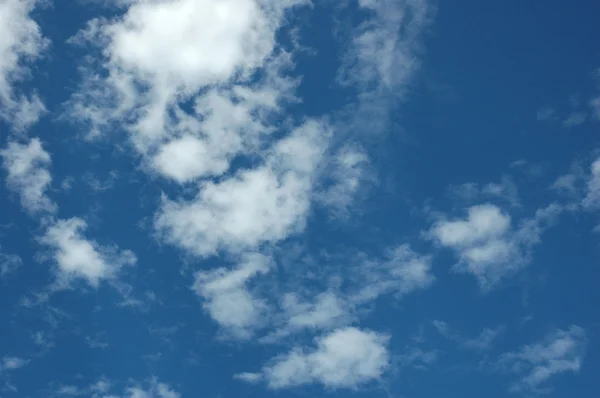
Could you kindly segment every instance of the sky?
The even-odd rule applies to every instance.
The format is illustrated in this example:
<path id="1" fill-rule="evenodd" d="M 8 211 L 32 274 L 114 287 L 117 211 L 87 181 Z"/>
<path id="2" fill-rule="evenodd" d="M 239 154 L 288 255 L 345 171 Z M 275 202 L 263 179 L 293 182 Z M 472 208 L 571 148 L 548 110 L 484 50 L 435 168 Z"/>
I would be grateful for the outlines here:
<path id="1" fill-rule="evenodd" d="M 600 3 L 596 1 L 523 0 L 519 1 L 343 0 L 0 0 L 0 397 L 186 398 L 273 397 L 441 398 L 558 397 L 594 398 L 600 389 L 600 290 L 600 52 L 598 47 Z"/>

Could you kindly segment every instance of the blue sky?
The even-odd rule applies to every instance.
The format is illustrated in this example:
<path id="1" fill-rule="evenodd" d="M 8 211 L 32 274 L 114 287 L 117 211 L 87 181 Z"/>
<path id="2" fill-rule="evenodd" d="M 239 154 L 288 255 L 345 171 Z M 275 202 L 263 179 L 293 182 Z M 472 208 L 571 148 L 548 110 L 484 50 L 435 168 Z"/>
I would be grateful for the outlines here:
<path id="1" fill-rule="evenodd" d="M 412 398 L 536 396 L 592 398 L 598 395 L 600 319 L 597 311 L 600 249 L 600 53 L 597 48 L 599 3 L 527 0 L 505 2 L 400 0 L 310 1 L 304 0 L 0 0 L 0 379 L 0 397 L 186 398 L 342 396 Z"/>

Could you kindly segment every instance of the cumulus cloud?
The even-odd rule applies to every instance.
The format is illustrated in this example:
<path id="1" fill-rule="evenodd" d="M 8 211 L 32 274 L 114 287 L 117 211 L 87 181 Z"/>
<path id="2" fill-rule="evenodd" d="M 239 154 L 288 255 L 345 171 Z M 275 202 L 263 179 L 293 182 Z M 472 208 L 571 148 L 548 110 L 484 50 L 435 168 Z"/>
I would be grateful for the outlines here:
<path id="1" fill-rule="evenodd" d="M 492 203 L 468 207 L 466 219 L 451 220 L 444 218 L 436 222 L 429 232 L 430 237 L 442 246 L 453 249 L 460 260 L 453 268 L 458 272 L 471 274 L 476 278 L 482 290 L 488 290 L 496 286 L 504 279 L 512 275 L 530 262 L 531 250 L 534 245 L 539 243 L 541 234 L 545 226 L 554 220 L 562 210 L 560 206 L 553 204 L 536 212 L 533 218 L 523 220 L 516 228 L 512 226 L 512 218 Z"/>
<path id="2" fill-rule="evenodd" d="M 267 306 L 264 301 L 254 296 L 247 288 L 247 284 L 253 277 L 269 272 L 272 267 L 272 261 L 270 257 L 257 253 L 246 253 L 237 268 L 230 270 L 223 268 L 207 271 L 196 272 L 194 288 L 195 292 L 205 300 L 204 307 L 214 320 L 228 333 L 233 337 L 240 338 L 249 338 L 253 330 L 263 323 L 263 316 L 267 310 Z"/>
<path id="3" fill-rule="evenodd" d="M 57 269 L 60 282 L 66 282 L 74 278 L 83 278 L 92 286 L 97 287 L 100 282 L 114 277 L 121 267 L 135 264 L 137 260 L 133 252 L 129 250 L 122 250 L 114 246 L 103 246 L 92 240 L 86 238 L 83 234 L 87 227 L 87 223 L 83 219 L 74 217 L 66 220 L 58 220 L 49 227 L 39 241 L 50 248 L 51 254 L 58 267 Z"/>
<path id="4" fill-rule="evenodd" d="M 285 22 L 285 11 L 305 1 L 214 0 L 199 2 L 192 0 L 131 1 L 122 17 L 110 20 L 94 19 L 72 41 L 77 43 L 99 45 L 103 61 L 99 64 L 86 65 L 81 90 L 74 95 L 67 107 L 69 116 L 88 125 L 92 136 L 100 134 L 115 122 L 128 130 L 135 148 L 143 155 L 150 169 L 167 178 L 183 183 L 204 177 L 218 176 L 228 170 L 230 162 L 237 154 L 251 152 L 260 143 L 262 135 L 274 131 L 265 121 L 274 113 L 278 113 L 281 102 L 292 98 L 296 82 L 281 74 L 290 64 L 289 54 L 276 45 L 275 34 Z M 109 77 L 99 78 L 100 71 Z"/>
<path id="5" fill-rule="evenodd" d="M 264 163 L 257 168 L 241 170 L 233 176 L 215 183 L 211 181 L 201 184 L 198 195 L 192 201 L 173 201 L 165 199 L 155 219 L 156 228 L 165 240 L 199 256 L 211 255 L 220 250 L 240 251 L 253 248 L 263 243 L 274 243 L 304 228 L 305 218 L 309 210 L 315 169 L 320 161 L 327 142 L 328 130 L 321 124 L 315 121 L 309 121 L 295 130 L 287 137 L 275 143 L 267 155 Z"/>
<path id="6" fill-rule="evenodd" d="M 31 12 L 40 1 L 34 0 L 5 0 L 0 3 L 0 118 L 7 120 L 15 130 L 22 130 L 36 122 L 45 111 L 45 107 L 39 97 L 35 93 L 29 97 L 17 92 L 15 85 L 29 75 L 28 63 L 38 58 L 48 45 L 49 41 L 43 37 L 39 26 L 31 17 Z"/>
<path id="7" fill-rule="evenodd" d="M 586 341 L 585 331 L 577 326 L 572 326 L 566 330 L 558 329 L 549 334 L 541 341 L 523 347 L 517 351 L 504 354 L 499 361 L 501 366 L 519 375 L 520 379 L 512 385 L 511 390 L 522 392 L 546 392 L 550 391 L 549 383 L 552 378 L 568 372 L 578 373 L 583 363 Z"/>
<path id="8" fill-rule="evenodd" d="M 330 388 L 354 388 L 367 382 L 379 379 L 387 369 L 389 365 L 389 356 L 387 345 L 389 337 L 372 331 L 363 330 L 353 327 L 345 327 L 315 339 L 317 347 L 308 351 L 300 348 L 294 348 L 288 353 L 276 358 L 264 368 L 261 374 L 247 373 L 239 375 L 241 379 L 255 382 L 260 377 L 265 380 L 271 389 L 281 389 L 306 384 L 319 383 Z"/>
<path id="9" fill-rule="evenodd" d="M 1 150 L 0 155 L 3 161 L 2 164 L 7 174 L 6 182 L 9 188 L 19 195 L 22 207 L 30 213 L 49 212 L 54 212 L 57 206 L 47 197 L 46 192 L 50 186 L 52 179 L 51 175 L 48 169 L 51 162 L 50 154 L 44 150 L 42 145 L 39 139 L 33 137 L 27 144 L 22 144 L 15 142 L 10 142 L 5 149 Z"/>

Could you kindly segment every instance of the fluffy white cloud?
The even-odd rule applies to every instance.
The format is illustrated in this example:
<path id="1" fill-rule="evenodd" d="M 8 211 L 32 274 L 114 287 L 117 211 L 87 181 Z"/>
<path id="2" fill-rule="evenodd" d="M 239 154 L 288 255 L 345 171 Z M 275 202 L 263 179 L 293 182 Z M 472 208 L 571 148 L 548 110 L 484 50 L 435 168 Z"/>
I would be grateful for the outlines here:
<path id="1" fill-rule="evenodd" d="M 435 279 L 431 271 L 431 257 L 420 255 L 412 250 L 409 245 L 405 244 L 388 251 L 386 261 L 368 260 L 359 264 L 354 276 L 357 287 L 352 293 L 350 300 L 357 304 L 369 302 L 384 294 L 393 294 L 399 296 L 403 296 L 417 290 L 429 287 Z"/>
<path id="2" fill-rule="evenodd" d="M 71 218 L 67 220 L 58 220 L 48 227 L 45 234 L 39 239 L 42 244 L 49 246 L 54 260 L 58 266 L 58 272 L 62 282 L 66 282 L 75 277 L 84 278 L 92 286 L 98 286 L 100 281 L 114 277 L 121 267 L 135 264 L 137 260 L 133 252 L 129 250 L 121 250 L 114 246 L 103 246 L 92 240 L 85 238 L 83 234 L 88 224 L 81 218 Z"/>
<path id="3" fill-rule="evenodd" d="M 42 36 L 38 24 L 31 18 L 30 13 L 39 2 L 35 0 L 5 0 L 0 3 L 0 117 L 10 122 L 15 130 L 21 130 L 36 122 L 41 114 L 45 112 L 45 108 L 38 96 L 34 94 L 30 98 L 16 93 L 15 84 L 27 77 L 29 72 L 27 63 L 39 57 L 50 42 Z"/>
<path id="4" fill-rule="evenodd" d="M 510 276 L 529 263 L 531 247 L 539 242 L 543 225 L 553 221 L 562 210 L 560 206 L 554 204 L 542 209 L 538 210 L 533 218 L 522 221 L 518 228 L 511 228 L 511 217 L 495 205 L 484 204 L 470 207 L 465 220 L 454 220 L 442 219 L 435 223 L 429 233 L 432 238 L 442 246 L 453 249 L 459 258 L 459 262 L 453 268 L 458 272 L 469 273 L 475 276 L 481 288 L 485 290 L 495 287 L 500 281 Z"/>
<path id="5" fill-rule="evenodd" d="M 273 362 L 263 369 L 262 376 L 270 388 L 277 389 L 312 383 L 319 383 L 331 388 L 353 388 L 367 382 L 379 379 L 389 366 L 389 354 L 387 348 L 388 337 L 371 331 L 366 331 L 351 327 L 339 329 L 321 337 L 316 340 L 317 347 L 309 352 L 296 348 L 282 356 L 275 358 Z M 256 381 L 258 375 L 250 373 L 241 378 L 248 380 Z"/>
<path id="6" fill-rule="evenodd" d="M 568 372 L 577 373 L 582 365 L 584 357 L 586 342 L 585 331 L 577 326 L 572 326 L 566 330 L 558 329 L 546 336 L 543 341 L 524 346 L 520 350 L 504 354 L 500 360 L 500 365 L 508 368 L 522 376 L 518 382 L 514 383 L 511 389 L 515 391 L 530 392 L 539 392 L 550 391 L 547 386 L 550 379 L 560 374 Z"/>
<path id="7" fill-rule="evenodd" d="M 262 134 L 273 131 L 263 122 L 274 112 L 278 112 L 280 101 L 292 98 L 296 82 L 282 75 L 281 70 L 289 66 L 290 56 L 276 46 L 275 34 L 285 21 L 285 10 L 305 2 L 296 0 L 214 0 L 199 2 L 192 0 L 131 1 L 123 17 L 110 20 L 97 19 L 90 22 L 87 29 L 74 38 L 75 42 L 100 44 L 104 61 L 101 65 L 89 65 L 86 69 L 82 88 L 70 101 L 70 117 L 89 123 L 92 135 L 98 134 L 115 122 L 129 130 L 135 148 L 144 155 L 149 168 L 182 184 L 198 178 L 220 175 L 228 169 L 231 159 L 239 153 L 252 152 L 260 142 Z M 98 77 L 99 69 L 107 73 L 105 80 Z"/>
<path id="8" fill-rule="evenodd" d="M 272 261 L 270 257 L 257 253 L 248 253 L 243 255 L 241 262 L 236 269 L 232 270 L 221 268 L 209 271 L 201 271 L 196 273 L 195 278 L 194 291 L 205 300 L 204 307 L 214 320 L 228 333 L 237 338 L 250 338 L 253 329 L 261 325 L 267 306 L 265 302 L 253 296 L 246 286 L 250 279 L 258 275 L 268 273 L 272 267 Z"/>
<path id="9" fill-rule="evenodd" d="M 0 150 L 0 155 L 3 159 L 3 167 L 7 174 L 7 184 L 10 189 L 19 194 L 22 206 L 30 213 L 34 213 L 42 211 L 51 212 L 56 211 L 56 205 L 47 197 L 46 192 L 50 185 L 52 180 L 51 174 L 48 170 L 51 162 L 50 154 L 44 150 L 39 139 L 35 138 L 30 140 L 27 144 L 20 144 L 16 142 L 10 142 L 6 149 Z"/>
<path id="10" fill-rule="evenodd" d="M 329 133 L 323 125 L 315 121 L 309 121 L 275 144 L 271 149 L 262 165 L 254 169 L 240 171 L 234 176 L 218 182 L 206 182 L 200 185 L 200 191 L 194 200 L 188 201 L 178 201 L 164 200 L 161 208 L 155 219 L 155 226 L 165 240 L 200 256 L 210 255 L 221 249 L 237 251 L 255 247 L 265 242 L 275 242 L 301 230 L 304 226 L 305 218 L 309 210 L 314 173 L 324 151 Z"/>

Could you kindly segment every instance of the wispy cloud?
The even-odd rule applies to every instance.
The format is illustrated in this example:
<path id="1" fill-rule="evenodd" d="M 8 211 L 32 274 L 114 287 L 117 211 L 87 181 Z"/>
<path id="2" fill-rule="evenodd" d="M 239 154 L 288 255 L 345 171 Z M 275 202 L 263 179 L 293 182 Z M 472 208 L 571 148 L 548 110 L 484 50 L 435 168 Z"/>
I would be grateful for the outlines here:
<path id="1" fill-rule="evenodd" d="M 551 379 L 561 374 L 569 372 L 577 373 L 582 365 L 586 344 L 585 330 L 577 326 L 572 326 L 566 330 L 557 329 L 546 336 L 542 341 L 524 346 L 518 351 L 506 353 L 500 358 L 499 365 L 503 368 L 519 375 L 520 379 L 511 386 L 511 390 L 517 392 L 547 392 L 551 390 L 549 384 Z"/>
<path id="2" fill-rule="evenodd" d="M 0 251 L 0 278 L 4 278 L 18 269 L 22 264 L 22 260 L 19 256 L 12 254 L 7 254 Z"/>

